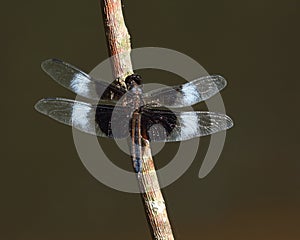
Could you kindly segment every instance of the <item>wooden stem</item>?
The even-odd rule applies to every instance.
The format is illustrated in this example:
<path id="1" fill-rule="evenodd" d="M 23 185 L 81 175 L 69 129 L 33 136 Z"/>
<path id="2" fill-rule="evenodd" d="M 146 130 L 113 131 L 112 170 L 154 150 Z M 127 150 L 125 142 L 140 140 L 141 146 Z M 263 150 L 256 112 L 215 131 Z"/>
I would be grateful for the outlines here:
<path id="1" fill-rule="evenodd" d="M 174 238 L 172 231 L 171 225 L 168 218 L 165 202 L 162 193 L 160 189 L 153 159 L 152 158 L 150 145 L 148 141 L 145 141 L 142 153 L 142 164 L 143 168 L 141 172 L 137 174 L 137 178 L 141 192 L 141 195 L 153 239 L 162 240 L 173 240 Z M 122 10 L 122 5 L 121 0 L 100 0 L 103 15 L 105 30 L 108 46 L 109 54 L 112 58 L 112 64 L 115 78 L 119 80 L 120 84 L 124 85 L 125 78 L 133 73 L 132 65 L 130 55 L 131 47 L 129 34 L 124 21 Z"/>
<path id="2" fill-rule="evenodd" d="M 130 55 L 131 49 L 130 36 L 126 27 L 122 11 L 122 7 L 121 0 L 100 0 L 103 19 L 109 54 L 111 58 L 113 69 L 113 74 L 117 80 L 118 79 L 120 84 L 124 86 L 124 81 L 127 76 L 133 74 L 132 65 Z"/>
<path id="3" fill-rule="evenodd" d="M 159 183 L 156 172 L 154 162 L 152 157 L 150 145 L 148 141 L 144 141 L 143 145 L 144 145 L 142 153 L 142 172 L 137 174 L 138 180 L 141 191 L 141 194 L 148 221 L 152 235 L 153 239 L 166 240 L 174 240 L 171 225 L 168 216 L 166 206 L 161 189 L 160 188 Z"/>

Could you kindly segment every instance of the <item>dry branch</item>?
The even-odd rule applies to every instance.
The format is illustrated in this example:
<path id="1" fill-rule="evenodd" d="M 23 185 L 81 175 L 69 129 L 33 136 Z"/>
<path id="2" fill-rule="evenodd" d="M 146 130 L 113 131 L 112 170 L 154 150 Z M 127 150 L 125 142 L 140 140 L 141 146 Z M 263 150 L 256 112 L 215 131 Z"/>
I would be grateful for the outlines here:
<path id="1" fill-rule="evenodd" d="M 142 153 L 142 165 L 143 167 L 142 172 L 137 174 L 137 178 L 141 192 L 141 195 L 153 239 L 164 240 L 173 240 L 174 238 L 168 217 L 165 202 L 161 191 L 159 185 L 154 163 L 152 157 L 149 142 L 145 140 L 145 141 Z M 103 16 L 109 54 L 112 58 L 112 64 L 115 78 L 118 79 L 120 84 L 124 86 L 124 82 L 125 78 L 133 73 L 132 65 L 130 55 L 131 46 L 130 41 L 130 36 L 126 27 L 123 16 L 121 0 L 100 0 Z"/>

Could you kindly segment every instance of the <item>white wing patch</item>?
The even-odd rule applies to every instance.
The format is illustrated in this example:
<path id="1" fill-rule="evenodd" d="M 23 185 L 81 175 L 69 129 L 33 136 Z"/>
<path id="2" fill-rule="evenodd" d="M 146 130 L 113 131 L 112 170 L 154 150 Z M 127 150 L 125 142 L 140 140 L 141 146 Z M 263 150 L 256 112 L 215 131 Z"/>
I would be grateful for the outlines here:
<path id="1" fill-rule="evenodd" d="M 201 101 L 201 97 L 198 92 L 197 87 L 193 84 L 184 84 L 181 91 L 182 91 L 184 97 L 183 98 L 184 105 L 192 105 L 197 102 Z"/>
<path id="2" fill-rule="evenodd" d="M 181 130 L 181 135 L 177 137 L 179 137 L 181 139 L 189 139 L 194 137 L 198 135 L 199 133 L 199 127 L 198 116 L 196 112 L 190 112 L 189 115 L 182 115 L 180 116 Z"/>
<path id="3" fill-rule="evenodd" d="M 70 87 L 72 90 L 74 92 L 82 96 L 86 97 L 91 95 L 91 88 L 90 84 L 91 80 L 87 79 L 84 75 L 83 77 L 82 74 L 75 74 L 74 78 L 71 81 Z"/>
<path id="4" fill-rule="evenodd" d="M 87 107 L 86 106 L 75 102 L 74 106 L 73 104 L 72 115 L 72 125 L 77 128 L 83 130 L 81 131 L 90 132 L 94 132 L 96 131 L 92 129 L 96 126 L 91 124 L 91 123 L 96 122 L 91 118 L 96 116 L 95 115 L 95 114 L 92 107 L 91 108 Z"/>

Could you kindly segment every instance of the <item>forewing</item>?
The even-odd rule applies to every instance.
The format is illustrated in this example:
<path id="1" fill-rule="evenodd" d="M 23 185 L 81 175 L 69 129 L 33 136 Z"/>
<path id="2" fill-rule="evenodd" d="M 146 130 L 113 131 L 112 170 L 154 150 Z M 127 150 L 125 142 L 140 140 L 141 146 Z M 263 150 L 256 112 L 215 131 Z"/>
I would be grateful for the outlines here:
<path id="1" fill-rule="evenodd" d="M 233 122 L 231 118 L 224 114 L 212 112 L 197 111 L 193 112 L 178 112 L 167 110 L 145 109 L 142 115 L 142 132 L 144 137 L 153 142 L 159 142 L 163 141 L 170 142 L 188 140 L 194 138 L 208 135 L 229 129 L 233 126 Z"/>
<path id="2" fill-rule="evenodd" d="M 173 108 L 189 106 L 208 99 L 213 96 L 220 91 L 226 86 L 226 80 L 222 76 L 216 75 L 209 76 L 205 76 L 182 85 L 170 87 L 166 87 L 158 89 L 153 90 L 145 94 L 144 99 L 145 103 L 150 105 L 157 106 L 163 106 Z"/>
<path id="3" fill-rule="evenodd" d="M 116 86 L 103 81 L 93 79 L 92 77 L 75 67 L 69 64 L 57 59 L 50 59 L 43 62 L 41 66 L 44 71 L 53 79 L 60 84 L 68 89 L 81 96 L 94 100 L 118 100 L 127 92 L 122 88 Z"/>
<path id="4" fill-rule="evenodd" d="M 115 131 L 116 135 L 112 135 L 111 123 L 111 119 L 113 111 L 115 110 L 115 116 L 120 118 L 119 111 L 122 115 L 123 113 L 122 109 L 116 109 L 112 106 L 106 105 L 93 105 L 86 103 L 67 99 L 59 98 L 47 98 L 39 101 L 35 106 L 36 110 L 44 114 L 57 121 L 67 125 L 72 126 L 79 130 L 83 132 L 102 137 L 119 138 L 124 138 L 128 137 L 129 133 L 128 129 L 122 132 Z"/>

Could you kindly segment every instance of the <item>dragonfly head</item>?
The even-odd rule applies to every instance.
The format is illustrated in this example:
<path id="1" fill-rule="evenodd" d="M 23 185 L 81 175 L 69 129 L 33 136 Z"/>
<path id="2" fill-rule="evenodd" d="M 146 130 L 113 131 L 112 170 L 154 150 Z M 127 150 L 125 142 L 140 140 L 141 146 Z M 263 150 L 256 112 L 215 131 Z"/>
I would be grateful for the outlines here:
<path id="1" fill-rule="evenodd" d="M 126 77 L 125 82 L 128 90 L 130 90 L 135 87 L 138 86 L 140 86 L 142 84 L 142 80 L 141 76 L 136 74 L 132 74 L 132 75 Z"/>

